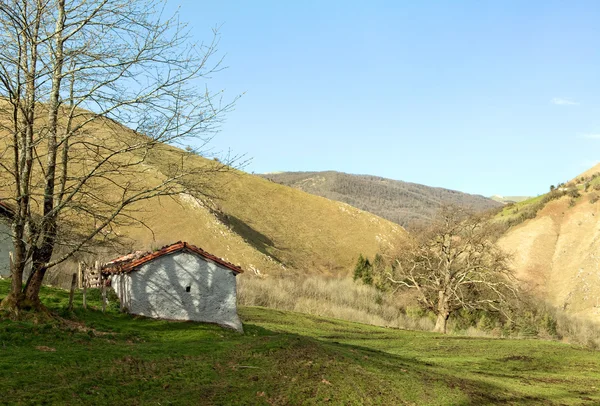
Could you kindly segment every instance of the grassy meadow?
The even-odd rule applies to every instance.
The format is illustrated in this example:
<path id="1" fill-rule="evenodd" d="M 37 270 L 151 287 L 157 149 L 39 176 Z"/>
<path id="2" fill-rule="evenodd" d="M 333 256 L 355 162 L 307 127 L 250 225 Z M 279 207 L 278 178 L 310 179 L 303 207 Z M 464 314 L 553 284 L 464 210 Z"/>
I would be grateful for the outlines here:
<path id="1" fill-rule="evenodd" d="M 209 324 L 159 321 L 120 314 L 113 302 L 104 316 L 100 311 L 97 292 L 92 292 L 89 309 L 83 311 L 78 293 L 74 312 L 65 311 L 69 292 L 46 288 L 43 297 L 48 307 L 65 319 L 54 324 L 0 320 L 0 404 L 272 404 L 358 404 L 457 405 L 514 404 L 575 405 L 600 404 L 600 353 L 561 343 L 537 340 L 511 340 L 446 336 L 430 333 L 389 329 L 261 307 L 242 307 L 240 311 L 246 333 L 240 334 Z M 8 281 L 0 281 L 0 297 L 7 293 Z"/>

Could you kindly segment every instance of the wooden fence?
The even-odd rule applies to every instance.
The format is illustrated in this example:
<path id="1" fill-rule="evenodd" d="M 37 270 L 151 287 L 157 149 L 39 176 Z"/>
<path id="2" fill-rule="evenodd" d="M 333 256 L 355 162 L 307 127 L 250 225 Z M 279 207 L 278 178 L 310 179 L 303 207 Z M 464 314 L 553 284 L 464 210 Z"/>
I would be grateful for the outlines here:
<path id="1" fill-rule="evenodd" d="M 83 308 L 87 309 L 87 289 L 102 289 L 102 311 L 104 312 L 106 308 L 107 288 L 107 280 L 102 278 L 101 269 L 101 265 L 99 261 L 95 261 L 92 267 L 84 262 L 79 262 L 78 272 L 73 274 L 70 294 L 69 307 L 71 310 L 73 307 L 73 295 L 76 287 L 83 290 Z"/>
<path id="2" fill-rule="evenodd" d="M 101 279 L 101 264 L 97 260 L 91 267 L 83 262 L 79 262 L 78 273 L 78 289 L 89 288 L 100 288 L 102 280 Z"/>

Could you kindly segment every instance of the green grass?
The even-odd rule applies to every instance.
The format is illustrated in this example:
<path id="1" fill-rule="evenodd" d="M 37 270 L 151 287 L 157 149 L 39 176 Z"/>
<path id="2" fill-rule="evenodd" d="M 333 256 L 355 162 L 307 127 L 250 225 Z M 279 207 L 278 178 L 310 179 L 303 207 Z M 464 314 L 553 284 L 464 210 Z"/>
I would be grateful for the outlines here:
<path id="1" fill-rule="evenodd" d="M 510 216 L 518 214 L 519 211 L 529 206 L 537 203 L 541 201 L 544 197 L 544 195 L 540 195 L 538 196 L 529 198 L 520 202 L 505 206 L 500 212 L 498 216 L 504 217 L 505 216 L 510 217 Z"/>
<path id="2" fill-rule="evenodd" d="M 597 176 L 589 181 L 590 187 L 596 186 L 596 185 L 600 184 L 600 176 Z"/>
<path id="3" fill-rule="evenodd" d="M 544 208 L 550 201 L 560 199 L 564 197 L 568 197 L 569 193 L 563 191 L 557 190 L 514 204 L 508 205 L 495 215 L 494 221 L 502 223 L 508 228 L 518 225 L 529 219 L 535 218 L 538 212 Z M 583 190 L 583 184 L 579 187 L 579 189 Z M 580 197 L 572 201 L 576 202 Z"/>
<path id="4" fill-rule="evenodd" d="M 445 405 L 522 404 L 566 405 L 600 404 L 600 353 L 550 341 L 485 339 L 438 335 L 431 333 L 393 330 L 300 314 L 260 308 L 241 308 L 240 313 L 246 329 L 243 335 L 206 324 L 159 321 L 123 315 L 112 305 L 106 315 L 98 311 L 97 294 L 90 309 L 83 311 L 79 305 L 71 315 L 64 311 L 68 296 L 67 292 L 48 288 L 43 290 L 45 303 L 57 312 L 76 321 L 62 326 L 0 320 L 0 404 L 325 404 Z M 0 296 L 5 295 L 9 284 L 0 280 Z"/>

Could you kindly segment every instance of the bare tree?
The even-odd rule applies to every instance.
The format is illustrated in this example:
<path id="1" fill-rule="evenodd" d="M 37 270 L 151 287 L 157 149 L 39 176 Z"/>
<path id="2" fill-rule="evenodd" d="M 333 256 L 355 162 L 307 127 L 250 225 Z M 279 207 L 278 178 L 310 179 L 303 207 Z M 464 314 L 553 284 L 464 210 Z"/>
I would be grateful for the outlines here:
<path id="1" fill-rule="evenodd" d="M 5 0 L 0 3 L 0 192 L 14 210 L 11 233 L 14 245 L 11 292 L 2 305 L 14 309 L 26 307 L 40 308 L 39 291 L 47 270 L 100 240 L 111 239 L 113 225 L 119 221 L 136 221 L 132 211 L 136 203 L 151 198 L 188 193 L 199 197 L 211 193 L 211 175 L 227 169 L 230 162 L 215 161 L 201 165 L 192 159 L 194 151 L 168 150 L 163 143 L 182 146 L 192 143 L 201 149 L 213 136 L 222 116 L 233 104 L 222 102 L 221 93 L 211 93 L 204 86 L 205 79 L 221 69 L 221 60 L 216 57 L 219 36 L 215 29 L 212 41 L 206 44 L 192 44 L 188 30 L 175 16 L 163 18 L 163 1 L 157 0 Z M 152 172 L 146 164 L 150 161 L 161 163 L 161 153 L 180 154 L 176 164 L 158 166 L 160 173 Z M 31 272 L 24 286 L 23 281 L 26 264 L 30 264 Z M 134 130 L 125 132 L 119 122 Z M 154 182 L 138 182 L 144 178 L 152 178 Z"/>
<path id="2" fill-rule="evenodd" d="M 387 281 L 398 288 L 411 289 L 415 291 L 421 304 L 436 314 L 437 319 L 434 331 L 446 333 L 448 317 L 454 312 L 460 309 L 485 309 L 502 311 L 509 297 L 517 294 L 513 276 L 508 265 L 506 256 L 495 244 L 496 227 L 481 216 L 469 216 L 464 210 L 454 207 L 447 207 L 442 209 L 433 225 L 408 241 L 394 261 L 394 266 L 385 270 Z"/>

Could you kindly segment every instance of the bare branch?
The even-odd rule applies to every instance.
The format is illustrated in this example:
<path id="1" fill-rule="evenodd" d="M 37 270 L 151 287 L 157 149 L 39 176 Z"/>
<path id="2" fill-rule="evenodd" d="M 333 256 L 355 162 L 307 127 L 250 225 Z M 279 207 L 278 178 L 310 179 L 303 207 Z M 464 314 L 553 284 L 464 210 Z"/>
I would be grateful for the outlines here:
<path id="1" fill-rule="evenodd" d="M 185 192 L 199 198 L 215 195 L 214 176 L 231 168 L 231 162 L 198 164 L 195 155 L 163 145 L 207 144 L 218 129 L 222 116 L 231 109 L 236 100 L 223 103 L 222 94 L 209 92 L 204 83 L 213 74 L 223 69 L 222 58 L 218 58 L 219 33 L 215 30 L 210 42 L 198 44 L 192 43 L 188 27 L 180 22 L 177 15 L 165 19 L 162 14 L 164 0 L 8 0 L 0 4 L 0 128 L 4 135 L 0 159 L 2 191 L 15 207 L 12 230 L 15 254 L 12 296 L 24 294 L 35 303 L 46 270 L 96 243 L 114 240 L 114 225 L 135 221 L 143 225 L 134 208 L 136 203 L 162 196 L 173 197 Z M 166 151 L 181 156 L 180 164 L 161 165 L 157 156 Z M 23 291 L 20 285 L 27 262 L 32 264 L 32 272 Z M 137 178 L 147 178 L 150 163 L 154 168 L 155 182 L 132 182 Z M 122 124 L 134 129 L 126 132 Z"/>
<path id="2" fill-rule="evenodd" d="M 451 313 L 459 309 L 489 309 L 502 312 L 510 296 L 516 296 L 518 291 L 508 264 L 508 258 L 495 246 L 490 226 L 483 218 L 470 216 L 460 209 L 454 208 L 445 208 L 440 214 L 434 225 L 401 248 L 395 259 L 393 267 L 385 272 L 385 280 L 391 285 L 405 289 L 415 290 L 419 300 L 425 307 L 434 311 L 438 317 L 436 331 L 445 332 L 447 320 Z"/>

